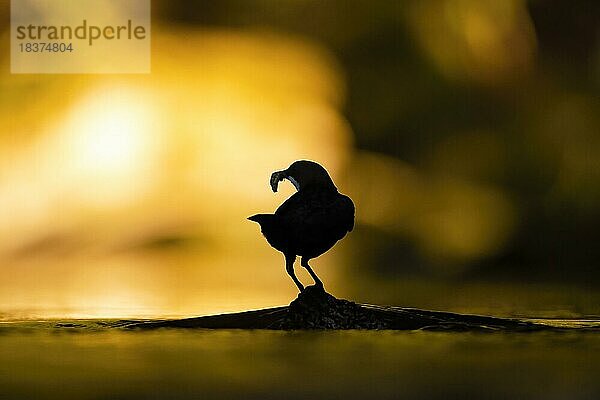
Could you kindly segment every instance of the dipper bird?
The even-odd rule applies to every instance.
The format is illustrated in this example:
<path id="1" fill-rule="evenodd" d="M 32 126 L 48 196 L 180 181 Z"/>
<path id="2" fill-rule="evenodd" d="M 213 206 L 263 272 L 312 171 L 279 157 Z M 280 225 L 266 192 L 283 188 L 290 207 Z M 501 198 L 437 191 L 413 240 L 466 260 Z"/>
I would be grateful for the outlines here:
<path id="1" fill-rule="evenodd" d="M 271 174 L 270 183 L 273 192 L 277 192 L 279 182 L 285 179 L 289 180 L 298 191 L 289 198 L 272 214 L 257 214 L 247 219 L 260 224 L 262 233 L 270 245 L 284 254 L 286 270 L 301 292 L 305 288 L 295 275 L 294 264 L 297 256 L 301 256 L 301 264 L 309 273 L 317 286 L 323 288 L 323 284 L 307 262 L 321 255 L 330 249 L 354 227 L 355 207 L 351 199 L 339 192 L 325 168 L 313 161 L 299 160 L 291 164 L 289 168 Z"/>

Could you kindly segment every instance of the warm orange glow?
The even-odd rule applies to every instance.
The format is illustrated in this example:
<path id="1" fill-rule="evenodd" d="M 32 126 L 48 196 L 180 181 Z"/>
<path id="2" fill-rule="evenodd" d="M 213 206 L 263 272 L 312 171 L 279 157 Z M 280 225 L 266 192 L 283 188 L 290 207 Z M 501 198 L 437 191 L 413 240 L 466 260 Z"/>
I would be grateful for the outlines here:
<path id="1" fill-rule="evenodd" d="M 281 257 L 268 248 L 253 225 L 244 219 L 253 212 L 274 210 L 293 190 L 290 185 L 275 196 L 268 187 L 269 174 L 299 158 L 321 159 L 335 177 L 350 154 L 350 132 L 338 109 L 343 95 L 337 72 L 322 50 L 303 42 L 274 36 L 202 31 L 187 34 L 186 43 L 164 31 L 154 42 L 152 76 L 108 78 L 91 76 L 81 85 L 73 80 L 71 90 L 77 93 L 70 106 L 53 114 L 40 115 L 48 120 L 27 144 L 8 149 L 12 159 L 6 174 L 0 177 L 2 216 L 5 223 L 0 231 L 5 269 L 0 279 L 0 308 L 58 310 L 64 314 L 94 316 L 157 314 L 190 314 L 258 307 L 286 302 L 295 289 L 287 286 Z M 164 253 L 145 248 L 146 244 L 167 235 L 190 237 L 190 246 Z M 30 275 L 17 273 L 23 267 L 45 278 L 33 281 Z M 330 257 L 319 261 L 325 270 L 335 268 Z M 195 52 L 190 55 L 188 43 L 194 43 Z"/>
<path id="2" fill-rule="evenodd" d="M 558 13 L 522 0 L 443 0 L 430 2 L 416 1 L 370 8 L 369 18 L 363 18 L 363 5 L 348 7 L 347 17 L 320 31 L 308 24 L 291 37 L 284 32 L 298 21 L 291 16 L 278 32 L 260 28 L 206 28 L 202 21 L 169 20 L 183 6 L 154 2 L 151 75 L 10 75 L 9 60 L 0 56 L 0 281 L 0 312 L 45 316 L 83 316 L 188 315 L 256 308 L 287 303 L 297 292 L 285 274 L 282 256 L 267 245 L 248 215 L 273 211 L 295 190 L 288 183 L 272 194 L 267 181 L 271 173 L 300 158 L 319 160 L 329 170 L 340 190 L 357 204 L 356 230 L 329 252 L 314 261 L 314 268 L 333 294 L 369 301 L 379 295 L 382 302 L 430 301 L 429 278 L 456 280 L 472 272 L 504 274 L 505 260 L 519 260 L 504 277 L 545 275 L 548 264 L 555 280 L 571 271 L 561 258 L 576 254 L 574 282 L 585 279 L 594 251 L 580 251 L 579 239 L 588 244 L 599 202 L 598 123 L 590 71 L 596 66 L 591 39 L 571 47 L 572 38 L 558 35 L 572 25 L 546 27 L 540 13 Z M 0 30 L 0 49 L 9 54 L 8 30 Z M 257 20 L 273 17 L 259 3 L 254 3 Z M 545 254 L 565 238 L 570 242 L 552 254 Z M 423 281 L 403 283 L 413 274 Z M 8 20 L 6 1 L 0 12 Z M 299 278 L 311 282 L 300 267 Z M 580 57 L 572 66 L 566 56 Z M 544 57 L 537 57 L 538 39 Z M 539 240 L 536 233 L 550 227 Z"/>

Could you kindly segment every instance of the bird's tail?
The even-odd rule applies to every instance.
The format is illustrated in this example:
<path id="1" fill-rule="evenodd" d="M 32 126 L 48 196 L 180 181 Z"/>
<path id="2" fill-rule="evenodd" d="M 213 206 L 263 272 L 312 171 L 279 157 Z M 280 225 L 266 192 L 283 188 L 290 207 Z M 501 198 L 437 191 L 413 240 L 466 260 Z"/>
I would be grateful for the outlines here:
<path id="1" fill-rule="evenodd" d="M 274 223 L 272 222 L 276 219 L 274 214 L 257 214 L 252 216 L 247 218 L 247 219 L 251 221 L 256 222 L 262 226 L 260 227 L 268 227 Z"/>
<path id="2" fill-rule="evenodd" d="M 281 251 L 285 247 L 287 234 L 285 232 L 285 228 L 282 224 L 281 219 L 277 215 L 271 214 L 255 214 L 247 219 L 260 224 L 261 232 L 271 246 Z"/>

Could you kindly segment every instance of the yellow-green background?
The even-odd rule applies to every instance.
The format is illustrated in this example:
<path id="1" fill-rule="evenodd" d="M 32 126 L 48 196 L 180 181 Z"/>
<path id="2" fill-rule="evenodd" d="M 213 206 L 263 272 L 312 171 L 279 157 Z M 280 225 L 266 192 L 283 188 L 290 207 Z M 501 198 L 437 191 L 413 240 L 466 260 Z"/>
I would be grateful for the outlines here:
<path id="1" fill-rule="evenodd" d="M 270 173 L 301 157 L 317 160 L 329 169 L 341 191 L 353 197 L 357 207 L 357 228 L 333 250 L 314 261 L 314 268 L 334 295 L 361 301 L 460 311 L 547 316 L 598 315 L 600 192 L 600 3 L 593 1 L 444 0 L 434 1 L 337 1 L 295 0 L 153 1 L 151 75 L 10 75 L 9 1 L 0 1 L 0 315 L 4 317 L 88 317 L 192 315 L 286 304 L 297 292 L 284 271 L 282 256 L 267 245 L 247 216 L 273 210 L 293 191 L 290 184 L 274 195 L 267 184 Z"/>

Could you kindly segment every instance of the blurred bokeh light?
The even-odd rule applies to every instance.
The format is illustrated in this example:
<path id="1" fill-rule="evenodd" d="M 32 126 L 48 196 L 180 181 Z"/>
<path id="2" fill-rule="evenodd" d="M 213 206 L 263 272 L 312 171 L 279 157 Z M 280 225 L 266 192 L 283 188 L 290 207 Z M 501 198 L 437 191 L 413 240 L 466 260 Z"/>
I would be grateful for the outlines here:
<path id="1" fill-rule="evenodd" d="M 255 308 L 289 302 L 296 290 L 285 274 L 282 256 L 266 245 L 255 225 L 244 220 L 249 214 L 272 211 L 293 192 L 290 184 L 274 195 L 267 186 L 270 173 L 302 158 L 314 159 L 328 167 L 341 191 L 351 196 L 357 204 L 357 229 L 334 249 L 314 262 L 316 270 L 334 294 L 365 301 L 469 311 L 496 309 L 496 313 L 555 312 L 562 315 L 599 313 L 597 228 L 600 223 L 600 3 L 453 0 L 349 2 L 285 1 L 272 8 L 269 2 L 233 0 L 193 3 L 181 1 L 153 1 L 152 73 L 148 75 L 13 75 L 9 73 L 8 0 L 0 3 L 0 167 L 0 315 L 47 316 L 127 316 L 190 315 Z"/>

